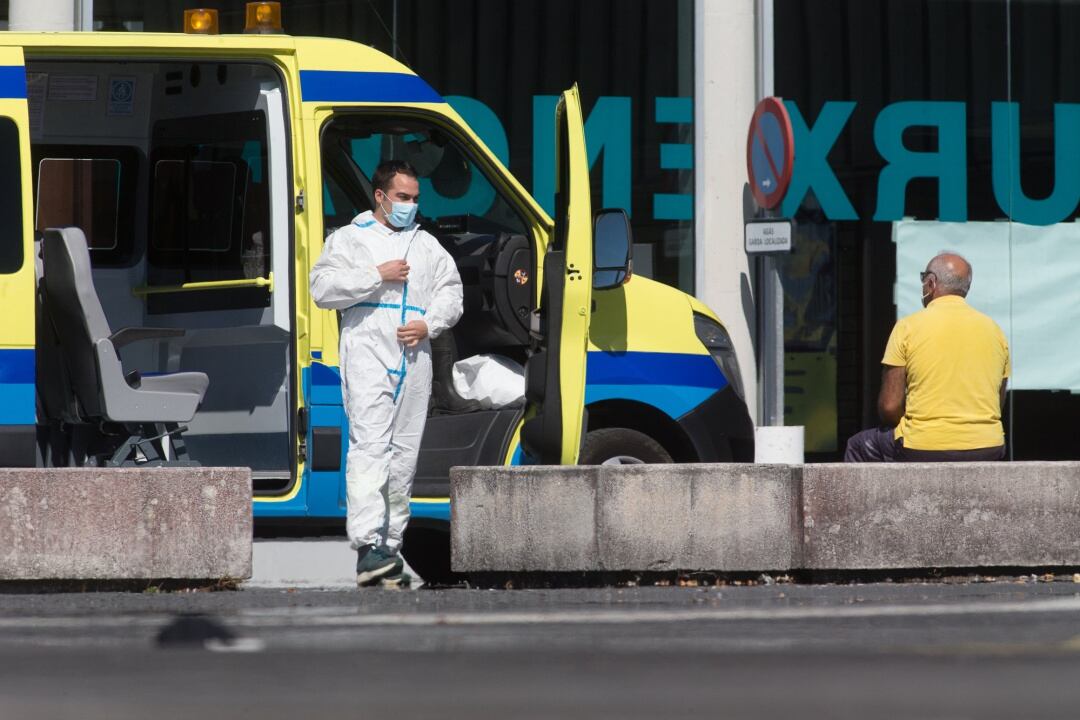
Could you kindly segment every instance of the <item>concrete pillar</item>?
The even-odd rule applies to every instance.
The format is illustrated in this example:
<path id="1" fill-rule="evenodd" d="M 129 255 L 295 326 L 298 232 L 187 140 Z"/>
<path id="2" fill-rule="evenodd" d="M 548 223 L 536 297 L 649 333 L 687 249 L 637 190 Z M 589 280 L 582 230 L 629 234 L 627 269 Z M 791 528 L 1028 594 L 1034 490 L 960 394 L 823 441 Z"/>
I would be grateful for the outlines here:
<path id="1" fill-rule="evenodd" d="M 93 30 L 93 5 L 92 0 L 9 0 L 9 29 L 13 31 L 48 31 L 57 32 L 77 30 Z"/>
<path id="2" fill-rule="evenodd" d="M 747 181 L 746 158 L 746 133 L 757 99 L 757 27 L 755 21 L 756 0 L 695 0 L 695 287 L 697 296 L 718 314 L 731 335 L 738 355 L 751 418 L 758 418 L 758 388 L 753 340 L 755 311 L 751 287 L 751 275 L 743 245 L 743 187 Z"/>

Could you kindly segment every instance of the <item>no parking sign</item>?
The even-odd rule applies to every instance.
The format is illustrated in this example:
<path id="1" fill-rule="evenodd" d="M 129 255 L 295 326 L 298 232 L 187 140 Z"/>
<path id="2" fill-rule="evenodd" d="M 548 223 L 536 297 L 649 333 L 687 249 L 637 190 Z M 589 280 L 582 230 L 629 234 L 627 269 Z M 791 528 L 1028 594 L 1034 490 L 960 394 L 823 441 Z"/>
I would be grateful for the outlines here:
<path id="1" fill-rule="evenodd" d="M 794 160 L 794 143 L 791 121 L 782 101 L 775 97 L 766 97 L 758 104 L 751 121 L 747 141 L 747 165 L 750 188 L 756 201 L 762 208 L 773 209 L 781 203 L 791 182 Z"/>

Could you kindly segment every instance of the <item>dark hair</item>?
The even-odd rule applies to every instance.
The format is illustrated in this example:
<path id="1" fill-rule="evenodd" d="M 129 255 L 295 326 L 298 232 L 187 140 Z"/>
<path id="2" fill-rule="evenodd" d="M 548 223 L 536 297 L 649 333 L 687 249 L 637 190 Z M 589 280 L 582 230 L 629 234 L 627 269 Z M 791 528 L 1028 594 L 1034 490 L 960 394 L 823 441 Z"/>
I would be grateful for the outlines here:
<path id="1" fill-rule="evenodd" d="M 414 167 L 408 162 L 399 160 L 388 160 L 380 163 L 377 167 L 372 177 L 372 183 L 373 189 L 378 189 L 387 193 L 395 176 L 400 173 L 418 180 L 418 174 Z"/>

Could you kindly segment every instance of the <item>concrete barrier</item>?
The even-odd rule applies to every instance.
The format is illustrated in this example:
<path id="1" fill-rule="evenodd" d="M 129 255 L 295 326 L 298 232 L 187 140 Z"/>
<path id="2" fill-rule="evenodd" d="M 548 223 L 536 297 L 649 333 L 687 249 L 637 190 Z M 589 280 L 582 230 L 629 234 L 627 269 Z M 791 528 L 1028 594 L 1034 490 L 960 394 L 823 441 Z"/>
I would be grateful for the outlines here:
<path id="1" fill-rule="evenodd" d="M 595 571 L 705 569 L 747 570 L 790 567 L 793 561 L 793 526 L 797 519 L 792 466 L 735 464 L 727 465 L 661 465 L 569 467 L 458 468 L 451 471 L 451 536 L 453 568 L 458 571 Z"/>
<path id="2" fill-rule="evenodd" d="M 670 465 L 571 467 L 456 468 L 451 472 L 452 564 L 456 571 L 656 571 L 681 570 L 750 571 L 896 569 L 947 567 L 1080 565 L 1080 463 L 1068 462 L 856 465 Z"/>
<path id="3" fill-rule="evenodd" d="M 802 468 L 803 565 L 807 569 L 880 569 L 889 568 L 1080 565 L 1080 462 L 995 462 L 983 463 L 846 464 L 806 465 Z"/>
<path id="4" fill-rule="evenodd" d="M 250 470 L 246 468 L 76 468 L 68 469 L 0 469 L 0 580 L 105 580 L 246 578 L 251 575 L 252 511 Z"/>

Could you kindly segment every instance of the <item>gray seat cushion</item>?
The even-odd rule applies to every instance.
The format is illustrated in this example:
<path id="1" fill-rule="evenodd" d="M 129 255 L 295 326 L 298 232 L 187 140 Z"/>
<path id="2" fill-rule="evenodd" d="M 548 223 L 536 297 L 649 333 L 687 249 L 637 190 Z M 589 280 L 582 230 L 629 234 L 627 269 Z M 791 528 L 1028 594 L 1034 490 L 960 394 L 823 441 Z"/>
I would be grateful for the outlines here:
<path id="1" fill-rule="evenodd" d="M 170 374 L 142 376 L 139 390 L 151 392 L 174 393 L 182 393 L 196 395 L 202 398 L 209 384 L 208 376 L 204 373 L 198 372 L 182 372 Z"/>

